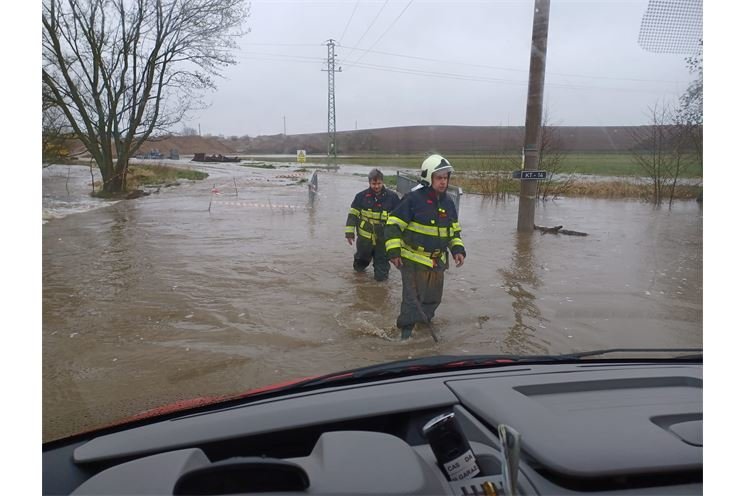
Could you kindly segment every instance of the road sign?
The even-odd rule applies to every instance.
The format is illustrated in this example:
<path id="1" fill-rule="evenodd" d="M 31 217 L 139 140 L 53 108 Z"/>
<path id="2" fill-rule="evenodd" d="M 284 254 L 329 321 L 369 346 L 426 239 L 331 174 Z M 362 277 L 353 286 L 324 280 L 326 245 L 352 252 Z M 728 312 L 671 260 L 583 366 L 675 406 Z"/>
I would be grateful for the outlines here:
<path id="1" fill-rule="evenodd" d="M 527 180 L 543 180 L 547 178 L 547 171 L 543 170 L 518 170 L 513 172 L 512 177 L 516 179 Z"/>

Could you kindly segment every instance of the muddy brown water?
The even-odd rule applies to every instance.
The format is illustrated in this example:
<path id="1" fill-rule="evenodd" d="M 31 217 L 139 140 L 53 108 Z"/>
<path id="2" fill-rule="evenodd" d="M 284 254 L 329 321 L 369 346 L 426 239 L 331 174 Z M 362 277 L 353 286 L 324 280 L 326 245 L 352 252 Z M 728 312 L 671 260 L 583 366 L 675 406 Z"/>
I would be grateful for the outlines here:
<path id="1" fill-rule="evenodd" d="M 460 199 L 460 220 L 468 256 L 465 265 L 446 274 L 445 295 L 434 321 L 441 340 L 435 344 L 426 329 L 416 330 L 412 341 L 400 343 L 395 325 L 402 285 L 395 269 L 386 283 L 375 283 L 370 272 L 358 275 L 351 270 L 353 250 L 343 239 L 344 221 L 353 195 L 366 187 L 365 167 L 343 166 L 339 171 L 319 171 L 319 198 L 308 209 L 307 174 L 290 168 L 258 169 L 229 164 L 201 165 L 210 178 L 164 189 L 141 199 L 108 204 L 85 197 L 90 181 L 89 169 L 54 166 L 44 170 L 43 280 L 42 325 L 43 439 L 47 441 L 90 429 L 178 400 L 235 393 L 287 380 L 401 359 L 439 354 L 509 353 L 528 354 L 562 353 L 602 348 L 702 346 L 702 207 L 694 202 L 678 202 L 670 210 L 635 201 L 564 199 L 538 205 L 535 223 L 587 232 L 587 237 L 545 234 L 516 235 L 517 199 L 496 202 L 467 194 Z"/>

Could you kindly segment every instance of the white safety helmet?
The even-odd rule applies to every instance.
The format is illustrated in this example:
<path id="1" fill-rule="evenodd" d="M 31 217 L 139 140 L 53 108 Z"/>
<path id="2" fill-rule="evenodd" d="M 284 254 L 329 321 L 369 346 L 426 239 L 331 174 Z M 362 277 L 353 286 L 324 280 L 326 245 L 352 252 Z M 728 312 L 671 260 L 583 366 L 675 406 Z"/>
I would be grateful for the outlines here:
<path id="1" fill-rule="evenodd" d="M 431 186 L 432 182 L 432 175 L 439 172 L 447 171 L 448 173 L 452 173 L 454 169 L 447 159 L 442 156 L 437 154 L 433 154 L 426 158 L 421 165 L 421 182 L 426 186 Z"/>

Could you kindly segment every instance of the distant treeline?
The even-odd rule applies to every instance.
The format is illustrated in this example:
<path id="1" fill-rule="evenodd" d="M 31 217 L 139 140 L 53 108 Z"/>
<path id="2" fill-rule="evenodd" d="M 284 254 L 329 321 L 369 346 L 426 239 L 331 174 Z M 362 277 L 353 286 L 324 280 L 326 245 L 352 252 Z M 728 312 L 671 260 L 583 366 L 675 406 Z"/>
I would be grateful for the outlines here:
<path id="1" fill-rule="evenodd" d="M 493 126 L 408 126 L 398 127 L 337 132 L 337 154 L 424 154 L 430 152 L 449 154 L 508 154 L 519 153 L 523 145 L 524 130 L 522 126 L 499 127 Z M 640 145 L 633 140 L 634 131 L 648 126 L 579 127 L 557 126 L 553 128 L 552 149 L 579 152 L 627 152 Z M 294 154 L 296 150 L 303 149 L 309 154 L 327 154 L 328 133 L 313 133 L 311 134 L 231 137 L 220 139 L 224 143 L 241 154 Z"/>

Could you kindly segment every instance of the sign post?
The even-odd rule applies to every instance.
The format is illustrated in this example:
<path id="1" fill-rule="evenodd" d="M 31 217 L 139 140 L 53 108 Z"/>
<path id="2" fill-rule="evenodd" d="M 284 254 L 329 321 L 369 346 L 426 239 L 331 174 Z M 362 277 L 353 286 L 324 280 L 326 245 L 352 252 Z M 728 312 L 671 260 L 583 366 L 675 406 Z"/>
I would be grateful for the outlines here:
<path id="1" fill-rule="evenodd" d="M 527 172 L 536 172 L 539 161 L 539 149 L 543 100 L 550 4 L 550 0 L 535 0 L 533 22 L 532 45 L 529 73 L 527 106 L 526 111 L 525 134 L 522 171 Z M 537 192 L 537 181 L 532 178 L 525 178 L 521 176 L 520 199 L 519 197 L 517 232 L 532 232 L 534 228 L 535 204 Z"/>

